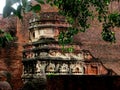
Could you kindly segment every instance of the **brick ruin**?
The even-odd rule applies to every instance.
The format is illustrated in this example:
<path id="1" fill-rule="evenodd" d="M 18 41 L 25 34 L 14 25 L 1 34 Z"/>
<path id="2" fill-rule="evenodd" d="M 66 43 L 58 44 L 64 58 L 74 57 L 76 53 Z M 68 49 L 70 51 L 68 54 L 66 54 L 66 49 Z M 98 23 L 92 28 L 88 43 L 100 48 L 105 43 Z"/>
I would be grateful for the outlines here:
<path id="1" fill-rule="evenodd" d="M 66 45 L 66 48 L 73 46 L 74 50 L 74 52 L 70 53 L 63 53 L 61 49 L 63 47 L 58 44 L 58 36 L 60 31 L 65 30 L 70 26 L 65 22 L 64 18 L 59 16 L 56 9 L 52 9 L 49 5 L 44 5 L 46 6 L 42 6 L 42 8 L 40 16 L 42 18 L 34 18 L 30 20 L 29 24 L 30 24 L 29 30 L 30 42 L 24 45 L 23 56 L 23 60 L 22 60 L 24 67 L 23 71 L 22 78 L 24 82 L 26 81 L 33 80 L 34 82 L 34 79 L 44 82 L 43 78 L 42 80 L 40 79 L 43 74 L 43 76 L 45 75 L 49 76 L 50 75 L 81 75 L 93 75 L 97 76 L 101 75 L 108 76 L 117 75 L 119 72 L 113 68 L 110 67 L 111 65 L 103 61 L 104 59 L 98 58 L 98 59 L 95 57 L 97 53 L 98 55 L 99 57 L 99 53 L 96 52 L 96 54 L 91 54 L 91 51 L 94 51 L 93 48 L 96 48 L 96 46 L 91 46 L 90 40 L 89 38 L 87 42 L 84 40 L 87 40 L 87 37 L 83 34 L 78 34 L 75 38 L 74 40 L 78 42 L 76 44 L 75 42 L 71 45 Z M 98 39 L 94 36 L 97 36 L 92 32 L 97 28 L 96 26 L 92 26 L 91 30 L 93 30 L 85 33 L 89 34 L 88 33 L 92 35 L 95 39 Z M 97 41 L 97 42 L 95 40 L 95 45 L 98 42 L 98 45 L 106 45 L 106 43 L 99 40 L 100 42 Z M 51 81 L 48 81 L 48 89 L 50 86 L 54 87 L 54 83 L 51 83 Z M 60 81 L 55 80 L 57 86 L 57 82 L 59 82 L 59 85 L 62 79 L 60 79 Z M 95 22 L 90 22 L 93 23 L 98 23 L 95 19 Z M 102 29 L 101 26 L 102 25 L 96 24 L 101 27 L 99 29 Z M 98 29 L 99 35 L 100 33 L 100 31 Z M 83 35 L 86 37 L 82 37 L 82 35 Z M 99 51 L 99 49 L 95 49 L 98 51 Z M 107 43 L 108 47 L 110 46 Z M 88 49 L 89 50 L 84 50 L 84 49 Z M 120 87 L 118 86 L 117 86 L 118 88 Z M 50 89 L 51 90 L 54 88 Z M 47 29 L 47 33 L 46 31 Z M 90 47 L 89 45 L 90 43 Z M 109 67 L 108 66 L 109 65 L 110 65 Z"/>
<path id="2" fill-rule="evenodd" d="M 89 73 L 87 70 L 83 72 L 91 75 L 96 74 L 100 74 L 101 71 L 100 70 L 103 70 L 104 73 L 102 74 L 110 74 L 107 72 L 112 70 L 119 75 L 120 75 L 120 59 L 119 54 L 120 56 L 119 50 L 120 42 L 119 40 L 120 30 L 117 28 L 113 30 L 116 32 L 117 41 L 116 43 L 112 45 L 103 41 L 101 38 L 100 34 L 102 29 L 100 23 L 99 25 L 97 19 L 90 23 L 92 23 L 92 27 L 87 31 L 84 33 L 80 33 L 77 35 L 76 35 L 74 40 L 82 44 L 80 46 L 79 44 L 79 49 L 84 51 L 84 49 L 87 49 L 89 53 L 93 56 L 94 56 L 90 62 L 83 61 L 81 62 L 86 62 L 86 64 L 84 63 L 82 63 L 83 66 L 88 65 L 89 71 Z M 12 76 L 11 83 L 13 87 L 13 90 L 19 90 L 23 83 L 21 79 L 22 71 L 23 71 L 22 69 L 23 65 L 21 60 L 22 58 L 22 53 L 24 53 L 28 51 L 26 50 L 23 51 L 23 44 L 29 42 L 29 33 L 28 26 L 30 25 L 24 24 L 26 23 L 30 23 L 26 19 L 23 26 L 19 20 L 15 19 L 17 21 L 16 24 L 16 36 L 18 39 L 15 43 L 8 45 L 10 46 L 3 49 L 0 49 L 1 56 L 0 57 L 0 70 L 5 70 L 10 72 Z M 49 5 L 45 5 L 47 6 L 43 7 L 42 11 L 51 12 L 56 11 L 56 9 L 50 9 L 49 11 Z M 112 9 L 118 10 L 119 4 L 120 3 L 115 2 L 111 5 Z M 96 67 L 100 65 L 102 66 L 106 66 L 104 67 L 100 68 Z M 30 47 L 35 45 L 36 48 L 36 44 L 34 43 L 31 45 L 30 43 Z M 99 73 L 97 72 L 96 72 L 99 68 Z M 119 83 L 117 79 L 117 84 L 119 87 L 118 83 Z M 23 61 L 23 63 L 27 62 L 28 61 Z M 33 49 L 33 51 L 38 51 L 34 49 Z M 1 27 L 4 28 L 3 24 Z M 56 44 L 57 48 L 59 47 Z M 41 45 L 41 43 L 38 44 Z M 25 47 L 27 47 L 26 44 Z M 56 41 L 55 43 L 57 44 Z M 39 66 L 41 63 L 38 65 Z M 30 16 L 29 18 L 31 18 Z M 97 31 L 96 29 L 97 27 Z M 30 60 L 29 58 L 28 60 Z M 94 60 L 95 58 L 95 62 Z M 101 62 L 102 60 L 102 64 Z M 91 66 L 92 64 L 92 68 Z M 82 70 L 84 70 L 83 68 Z M 52 10 L 54 11 L 51 11 Z M 51 46 L 51 43 L 50 44 Z M 29 47 L 29 44 L 28 45 Z M 99 59 L 96 59 L 97 58 Z"/>
<path id="3" fill-rule="evenodd" d="M 80 43 L 74 42 L 71 44 L 63 46 L 67 49 L 71 47 L 74 49 L 73 52 L 66 52 L 62 51 L 62 45 L 59 44 L 58 39 L 58 35 L 59 35 L 61 31 L 67 31 L 67 27 L 68 28 L 71 26 L 66 22 L 64 17 L 59 15 L 57 12 L 41 12 L 39 16 L 41 17 L 35 17 L 29 21 L 29 42 L 24 45 L 23 56 L 22 63 L 23 61 L 23 71 L 22 78 L 23 80 L 26 84 L 32 82 L 34 86 L 34 84 L 39 88 L 44 87 L 46 78 L 45 76 L 47 76 L 48 81 L 47 82 L 47 90 L 53 90 L 53 88 L 56 90 L 58 87 L 58 90 L 62 90 L 66 87 L 62 87 L 62 84 L 59 83 L 65 83 L 67 78 L 66 75 L 70 76 L 71 74 L 74 78 L 74 76 L 81 76 L 77 79 L 83 78 L 82 76 L 88 76 L 88 80 L 86 79 L 82 79 L 82 84 L 87 83 L 89 79 L 97 76 L 101 76 L 103 77 L 102 79 L 100 82 L 103 83 L 104 81 L 105 80 L 109 81 L 107 78 L 105 78 L 102 76 L 116 76 L 117 75 L 113 70 L 108 68 L 104 66 L 100 59 L 95 58 L 91 53 L 89 50 L 86 50 L 82 48 Z M 105 84 L 107 85 L 106 88 L 109 88 L 108 85 L 114 82 L 110 79 L 110 82 L 109 84 Z M 49 78 L 51 74 L 54 77 L 58 79 L 50 78 Z M 75 84 L 72 82 L 74 88 L 77 88 Z M 99 80 L 101 78 L 99 77 L 97 78 L 95 78 L 95 80 Z M 84 88 L 84 85 L 83 85 L 78 88 Z M 51 83 L 51 82 L 53 79 L 55 83 Z M 69 86 L 65 88 L 67 89 L 70 87 Z M 97 86 L 100 83 L 96 83 Z M 102 88 L 105 88 L 105 86 L 102 86 Z M 70 84 L 69 81 L 68 79 L 68 83 Z M 116 88 L 115 84 L 114 87 Z M 71 77 L 70 77 L 71 79 L 73 78 Z M 59 85 L 59 86 L 56 85 L 60 84 Z M 65 79 L 64 77 L 65 74 Z M 91 89 L 93 88 L 92 86 Z M 69 89 L 72 90 L 74 89 Z"/>
<path id="4" fill-rule="evenodd" d="M 42 75 L 47 75 L 51 74 L 56 75 L 115 75 L 115 73 L 111 70 L 107 68 L 103 65 L 101 61 L 97 60 L 90 52 L 89 50 L 85 50 L 81 49 L 80 45 L 76 44 L 78 43 L 73 43 L 69 45 L 65 45 L 64 48 L 66 49 L 70 49 L 68 48 L 73 47 L 73 52 L 66 52 L 62 51 L 62 45 L 59 44 L 58 40 L 58 36 L 61 31 L 66 31 L 70 26 L 65 20 L 65 18 L 57 14 L 59 13 L 56 12 L 43 12 L 39 14 L 40 18 L 34 17 L 36 18 L 30 19 L 29 25 L 30 23 L 29 31 L 30 39 L 29 43 L 25 44 L 24 46 L 23 55 L 23 59 L 22 61 L 24 66 L 22 78 L 26 81 L 27 81 L 30 79 L 36 79 L 40 77 Z"/>

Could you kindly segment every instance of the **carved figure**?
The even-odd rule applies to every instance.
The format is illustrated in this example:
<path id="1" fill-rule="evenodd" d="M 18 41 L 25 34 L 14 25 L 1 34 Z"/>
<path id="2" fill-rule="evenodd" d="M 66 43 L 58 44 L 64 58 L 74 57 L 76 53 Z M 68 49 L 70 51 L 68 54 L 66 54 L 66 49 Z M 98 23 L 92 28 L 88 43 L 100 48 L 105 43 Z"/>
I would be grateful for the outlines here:
<path id="1" fill-rule="evenodd" d="M 54 72 L 55 70 L 55 64 L 51 63 L 48 63 L 50 64 L 46 67 L 46 71 L 49 72 Z"/>

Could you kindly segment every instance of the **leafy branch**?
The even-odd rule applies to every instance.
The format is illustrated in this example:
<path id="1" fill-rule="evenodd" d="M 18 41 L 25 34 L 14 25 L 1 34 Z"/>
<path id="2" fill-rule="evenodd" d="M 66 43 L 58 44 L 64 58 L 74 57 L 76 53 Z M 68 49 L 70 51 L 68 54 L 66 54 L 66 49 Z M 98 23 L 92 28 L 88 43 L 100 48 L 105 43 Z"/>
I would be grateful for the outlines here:
<path id="1" fill-rule="evenodd" d="M 13 14 L 17 16 L 21 19 L 23 18 L 23 13 L 33 11 L 35 13 L 39 12 L 41 9 L 41 4 L 43 4 L 48 3 L 48 4 L 57 6 L 59 9 L 59 13 L 66 17 L 66 18 L 68 22 L 72 27 L 73 28 L 69 27 L 67 32 L 61 32 L 59 37 L 59 41 L 61 45 L 65 44 L 70 43 L 73 41 L 73 36 L 79 32 L 84 32 L 90 27 L 90 23 L 88 22 L 92 17 L 92 19 L 97 18 L 99 22 L 103 24 L 103 29 L 101 35 L 103 39 L 104 40 L 108 42 L 115 42 L 116 40 L 114 31 L 111 29 L 114 29 L 116 27 L 120 27 L 120 14 L 119 12 L 115 13 L 109 13 L 109 6 L 112 2 L 112 0 L 46 0 L 46 2 L 43 0 L 34 0 L 39 4 L 34 5 L 28 0 L 6 0 L 6 4 L 4 8 L 3 16 L 6 17 L 11 16 L 9 15 Z M 17 4 L 17 9 L 15 9 L 11 6 L 15 5 L 13 4 Z M 119 0 L 115 0 L 113 1 L 117 1 Z"/>

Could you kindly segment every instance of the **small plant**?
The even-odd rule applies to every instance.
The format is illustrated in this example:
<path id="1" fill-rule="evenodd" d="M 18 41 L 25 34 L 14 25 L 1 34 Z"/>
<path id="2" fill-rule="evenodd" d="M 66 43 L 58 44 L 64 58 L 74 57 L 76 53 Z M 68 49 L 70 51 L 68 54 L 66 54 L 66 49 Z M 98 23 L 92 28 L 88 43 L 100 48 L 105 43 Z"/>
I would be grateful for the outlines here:
<path id="1" fill-rule="evenodd" d="M 0 47 L 5 47 L 7 43 L 8 43 L 13 40 L 13 38 L 10 33 L 4 32 L 4 30 L 0 29 Z"/>

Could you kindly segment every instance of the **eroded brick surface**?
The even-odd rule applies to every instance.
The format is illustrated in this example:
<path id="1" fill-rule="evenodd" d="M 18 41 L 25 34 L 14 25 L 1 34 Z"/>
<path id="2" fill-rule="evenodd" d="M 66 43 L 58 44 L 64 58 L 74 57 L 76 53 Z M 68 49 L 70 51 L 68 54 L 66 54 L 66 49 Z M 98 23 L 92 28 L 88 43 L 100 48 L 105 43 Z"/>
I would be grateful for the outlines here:
<path id="1" fill-rule="evenodd" d="M 117 28 L 115 29 L 117 41 L 116 43 L 111 45 L 110 43 L 107 43 L 102 40 L 100 35 L 102 27 L 101 28 L 100 24 L 95 24 L 98 23 L 96 20 L 91 22 L 93 26 L 88 30 L 84 33 L 79 33 L 75 38 L 75 40 L 80 41 L 78 42 L 82 43 L 82 48 L 84 49 L 88 49 L 93 55 L 101 60 L 106 67 L 110 68 L 114 71 L 119 75 L 120 75 L 120 55 L 119 51 L 120 41 L 120 29 Z M 0 70 L 5 70 L 9 71 L 12 75 L 12 79 L 11 82 L 14 89 L 14 90 L 18 90 L 22 85 L 21 75 L 22 73 L 22 61 L 21 63 L 22 55 L 22 45 L 26 42 L 28 42 L 28 35 L 29 35 L 26 27 L 27 27 L 27 24 L 25 24 L 25 26 L 20 24 L 20 22 L 17 22 L 17 33 L 16 35 L 18 39 L 15 44 L 11 44 L 5 48 L 4 49 L 0 48 Z M 120 7 L 119 3 L 115 3 L 115 5 L 113 4 L 110 6 L 115 9 L 120 10 L 119 5 Z M 0 20 L 0 28 L 4 28 L 6 27 L 5 25 L 7 22 L 2 19 L 2 24 Z M 49 9 L 46 4 L 43 10 L 49 11 Z M 22 25 L 23 26 L 22 30 L 21 30 Z M 26 22 L 24 23 L 27 23 L 27 19 Z M 51 11 L 53 10 L 52 8 Z M 92 72 L 94 72 L 93 70 Z"/>

